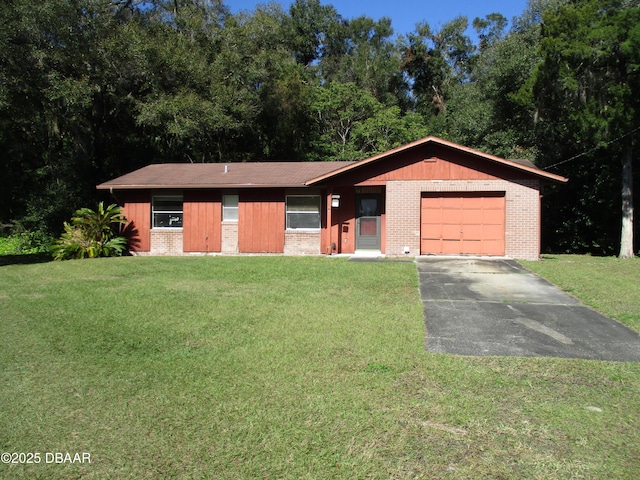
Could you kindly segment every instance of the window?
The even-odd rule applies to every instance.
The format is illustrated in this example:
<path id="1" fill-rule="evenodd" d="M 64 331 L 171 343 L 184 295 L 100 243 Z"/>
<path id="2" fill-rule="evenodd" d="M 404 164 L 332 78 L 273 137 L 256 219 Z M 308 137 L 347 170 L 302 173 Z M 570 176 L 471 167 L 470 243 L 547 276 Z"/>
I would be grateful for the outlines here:
<path id="1" fill-rule="evenodd" d="M 222 220 L 229 222 L 238 222 L 238 207 L 239 195 L 223 195 L 222 206 Z"/>
<path id="2" fill-rule="evenodd" d="M 320 196 L 287 196 L 286 201 L 286 229 L 319 229 L 321 216 L 320 211 L 321 205 Z"/>
<path id="3" fill-rule="evenodd" d="M 153 223 L 153 228 L 182 228 L 183 224 L 183 198 L 180 196 L 155 196 L 153 199 L 153 209 L 152 213 Z"/>

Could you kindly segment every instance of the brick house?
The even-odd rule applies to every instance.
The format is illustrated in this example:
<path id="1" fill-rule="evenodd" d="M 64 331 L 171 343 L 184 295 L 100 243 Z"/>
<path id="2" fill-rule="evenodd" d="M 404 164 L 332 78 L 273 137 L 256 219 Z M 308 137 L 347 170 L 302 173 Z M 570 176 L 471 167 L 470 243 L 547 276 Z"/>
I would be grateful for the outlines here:
<path id="1" fill-rule="evenodd" d="M 428 137 L 378 155 L 356 162 L 290 162 L 203 164 L 158 164 L 150 165 L 97 186 L 101 190 L 109 190 L 122 207 L 133 231 L 132 254 L 149 255 L 274 253 L 305 255 L 374 252 L 388 255 L 455 254 L 498 256 L 522 259 L 538 259 L 540 251 L 541 209 L 541 184 L 548 182 L 567 182 L 565 178 L 543 171 L 526 161 L 510 161 L 433 137 Z"/>

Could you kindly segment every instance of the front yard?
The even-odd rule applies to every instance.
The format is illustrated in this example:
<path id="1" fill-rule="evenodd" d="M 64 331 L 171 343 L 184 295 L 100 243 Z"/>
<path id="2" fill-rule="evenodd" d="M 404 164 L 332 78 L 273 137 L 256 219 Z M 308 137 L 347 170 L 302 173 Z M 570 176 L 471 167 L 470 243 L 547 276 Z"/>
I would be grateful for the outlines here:
<path id="1" fill-rule="evenodd" d="M 5 453 L 40 453 L 41 462 L 0 464 L 0 478 L 58 479 L 81 478 L 287 479 L 542 478 L 634 478 L 640 468 L 640 365 L 547 358 L 469 358 L 432 354 L 424 350 L 424 326 L 414 263 L 352 263 L 343 259 L 278 257 L 206 258 L 119 258 L 0 267 L 0 363 L 3 387 L 0 391 L 0 446 Z M 60 463 L 46 453 L 90 453 L 90 462 Z M 626 302 L 620 319 L 637 328 L 640 311 L 637 302 Z M 589 257 L 558 257 L 548 262 L 580 261 Z M 611 287 L 603 296 L 610 298 L 619 290 Z M 599 275 L 610 264 L 598 265 Z"/>

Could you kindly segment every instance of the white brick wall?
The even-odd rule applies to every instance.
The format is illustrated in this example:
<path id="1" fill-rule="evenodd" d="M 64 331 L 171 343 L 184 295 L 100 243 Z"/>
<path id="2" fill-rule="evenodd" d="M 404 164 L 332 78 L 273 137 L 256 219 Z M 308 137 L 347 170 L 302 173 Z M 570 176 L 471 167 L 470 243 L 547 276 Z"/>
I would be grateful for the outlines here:
<path id="1" fill-rule="evenodd" d="M 285 236 L 284 255 L 317 255 L 321 253 L 321 234 L 320 230 L 316 231 L 302 230 L 285 230 Z"/>
<path id="2" fill-rule="evenodd" d="M 150 236 L 151 248 L 150 255 L 162 256 L 163 255 L 184 255 L 183 248 L 183 233 L 182 229 L 151 229 L 151 238 Z"/>
<path id="3" fill-rule="evenodd" d="M 446 181 L 422 180 L 418 181 L 391 181 L 387 183 L 386 196 L 386 255 L 404 255 L 403 248 L 409 246 L 411 256 L 420 255 L 420 236 L 421 192 L 505 192 L 506 208 L 505 243 L 505 257 L 535 260 L 539 258 L 540 244 L 540 216 L 539 183 L 535 181 L 477 180 L 472 181 L 462 180 Z"/>
<path id="4" fill-rule="evenodd" d="M 221 253 L 226 254 L 238 254 L 238 222 L 223 222 L 221 226 L 221 234 L 222 238 L 221 247 Z"/>

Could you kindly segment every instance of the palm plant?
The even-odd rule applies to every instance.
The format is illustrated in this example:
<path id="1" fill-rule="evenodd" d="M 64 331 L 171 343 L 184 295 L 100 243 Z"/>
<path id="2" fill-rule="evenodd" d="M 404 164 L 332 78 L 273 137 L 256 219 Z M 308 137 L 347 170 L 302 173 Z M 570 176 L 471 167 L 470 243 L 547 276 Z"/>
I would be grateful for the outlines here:
<path id="1" fill-rule="evenodd" d="M 118 205 L 112 204 L 105 208 L 104 203 L 100 202 L 96 211 L 88 208 L 81 208 L 75 212 L 70 223 L 64 222 L 64 232 L 53 247 L 53 257 L 58 260 L 81 258 L 90 258 L 114 256 L 119 256 L 123 254 L 127 245 L 126 238 L 118 234 L 117 227 L 125 224 L 126 220 Z"/>

